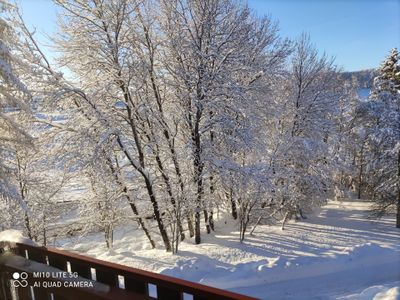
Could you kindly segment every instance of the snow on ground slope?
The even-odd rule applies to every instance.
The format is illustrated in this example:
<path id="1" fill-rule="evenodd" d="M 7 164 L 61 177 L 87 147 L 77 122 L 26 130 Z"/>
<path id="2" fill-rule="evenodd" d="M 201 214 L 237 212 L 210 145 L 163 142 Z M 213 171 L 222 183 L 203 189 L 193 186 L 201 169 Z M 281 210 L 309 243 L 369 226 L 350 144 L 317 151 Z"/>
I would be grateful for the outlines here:
<path id="1" fill-rule="evenodd" d="M 289 223 L 283 232 L 278 226 L 259 226 L 255 231 L 253 236 L 248 236 L 242 245 L 238 240 L 238 234 L 235 223 L 222 217 L 217 223 L 217 231 L 210 235 L 203 234 L 203 244 L 194 246 L 192 239 L 181 243 L 179 255 L 171 255 L 160 249 L 150 250 L 143 236 L 133 229 L 125 228 L 116 233 L 115 248 L 111 251 L 106 250 L 100 236 L 92 236 L 88 239 L 73 240 L 57 245 L 102 259 L 210 285 L 265 299 L 400 299 L 398 284 L 400 280 L 400 230 L 394 227 L 394 219 L 388 217 L 378 221 L 366 219 L 369 202 L 346 201 L 342 202 L 332 201 L 324 207 L 318 215 L 310 216 L 306 221 Z"/>
<path id="2" fill-rule="evenodd" d="M 17 230 L 11 229 L 8 230 L 2 231 L 0 233 L 0 245 L 2 242 L 11 243 L 20 243 L 25 244 L 32 245 L 36 246 L 38 244 L 26 237 L 24 237 L 22 232 Z"/>
<path id="3" fill-rule="evenodd" d="M 371 299 L 378 300 L 396 300 L 400 299 L 400 281 L 389 284 L 380 285 L 369 287 L 364 290 L 360 293 L 351 294 L 341 297 L 337 299 L 346 300 L 367 300 Z"/>

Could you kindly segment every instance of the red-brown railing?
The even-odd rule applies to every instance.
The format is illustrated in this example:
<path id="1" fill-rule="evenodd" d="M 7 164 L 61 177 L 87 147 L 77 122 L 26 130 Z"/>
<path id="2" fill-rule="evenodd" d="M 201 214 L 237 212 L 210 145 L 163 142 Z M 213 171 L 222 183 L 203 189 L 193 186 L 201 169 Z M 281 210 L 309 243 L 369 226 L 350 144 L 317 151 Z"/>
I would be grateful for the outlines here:
<path id="1" fill-rule="evenodd" d="M 176 278 L 150 272 L 100 260 L 53 248 L 38 247 L 22 244 L 16 244 L 11 247 L 13 253 L 3 253 L 0 257 L 0 300 L 7 300 L 17 299 L 22 300 L 116 300 L 151 299 L 174 300 L 203 300 L 207 299 L 224 300 L 232 299 L 243 300 L 254 300 L 254 298 L 207 286 Z M 60 270 L 68 272 L 64 274 L 78 274 L 80 278 L 38 278 L 37 272 L 49 272 L 53 274 Z M 18 284 L 14 287 L 16 279 L 11 276 L 16 272 L 25 272 L 27 276 L 28 287 L 22 287 Z M 93 287 L 72 287 L 68 284 L 64 285 L 64 282 L 78 281 L 83 280 L 93 285 Z M 46 288 L 41 284 L 45 281 L 47 282 Z M 53 287 L 48 282 L 55 282 Z"/>

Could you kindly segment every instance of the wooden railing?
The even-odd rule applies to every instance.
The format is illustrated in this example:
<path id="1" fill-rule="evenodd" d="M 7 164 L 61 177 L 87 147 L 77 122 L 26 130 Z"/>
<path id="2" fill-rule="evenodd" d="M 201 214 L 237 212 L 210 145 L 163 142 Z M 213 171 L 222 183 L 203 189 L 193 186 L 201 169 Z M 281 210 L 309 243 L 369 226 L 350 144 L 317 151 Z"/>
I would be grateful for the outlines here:
<path id="1" fill-rule="evenodd" d="M 207 286 L 171 277 L 100 260 L 53 248 L 38 247 L 22 244 L 14 244 L 0 247 L 0 300 L 101 300 L 129 300 L 138 299 L 187 300 L 191 299 L 196 300 L 214 299 L 219 300 L 235 299 L 240 300 L 254 300 L 254 298 Z M 60 278 L 57 274 L 65 276 Z"/>

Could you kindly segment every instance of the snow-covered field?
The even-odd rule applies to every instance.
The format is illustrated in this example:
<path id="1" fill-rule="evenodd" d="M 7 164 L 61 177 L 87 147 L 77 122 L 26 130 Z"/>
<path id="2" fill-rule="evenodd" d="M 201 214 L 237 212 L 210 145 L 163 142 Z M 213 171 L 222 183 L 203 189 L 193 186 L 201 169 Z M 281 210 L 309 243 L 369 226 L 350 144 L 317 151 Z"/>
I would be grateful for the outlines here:
<path id="1" fill-rule="evenodd" d="M 157 249 L 151 250 L 140 231 L 129 228 L 120 229 L 116 234 L 115 247 L 111 252 L 105 248 L 101 235 L 95 235 L 85 238 L 71 239 L 56 245 L 101 259 L 161 273 L 230 290 L 264 299 L 400 299 L 400 230 L 394 227 L 394 219 L 389 217 L 378 221 L 366 219 L 369 202 L 346 201 L 345 202 L 331 201 L 318 213 L 304 221 L 289 223 L 283 232 L 278 226 L 258 226 L 253 236 L 248 236 L 242 245 L 238 240 L 235 223 L 221 215 L 218 222 L 228 222 L 226 226 L 216 226 L 216 232 L 209 235 L 203 234 L 203 244 L 194 246 L 192 239 L 181 243 L 179 255 L 173 255 Z"/>

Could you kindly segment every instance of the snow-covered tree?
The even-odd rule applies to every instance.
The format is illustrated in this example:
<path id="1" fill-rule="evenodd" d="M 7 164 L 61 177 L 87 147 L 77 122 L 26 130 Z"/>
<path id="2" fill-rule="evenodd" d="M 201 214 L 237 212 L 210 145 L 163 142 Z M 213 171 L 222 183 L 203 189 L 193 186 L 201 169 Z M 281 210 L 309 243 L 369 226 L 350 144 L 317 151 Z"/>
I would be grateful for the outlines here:
<path id="1" fill-rule="evenodd" d="M 113 244 L 113 240 L 114 230 L 116 226 L 121 224 L 128 219 L 127 216 L 127 203 L 125 200 L 125 193 L 123 187 L 117 183 L 109 169 L 109 166 L 103 165 L 104 166 L 98 165 L 107 161 L 107 160 L 97 161 L 95 168 L 88 168 L 86 174 L 90 182 L 90 191 L 85 198 L 80 201 L 80 217 L 84 224 L 83 233 L 103 231 L 107 248 L 112 248 Z"/>
<path id="2" fill-rule="evenodd" d="M 30 143 L 30 137 L 15 119 L 16 116 L 29 113 L 28 101 L 30 96 L 29 92 L 21 77 L 25 70 L 24 64 L 15 53 L 20 52 L 21 43 L 10 21 L 7 17 L 7 13 L 14 8 L 7 2 L 2 0 L 0 3 L 0 153 L 1 157 L 0 166 L 0 193 L 4 196 L 14 198 L 15 194 L 15 189 L 10 184 L 8 180 L 10 172 L 10 167 L 7 162 L 12 156 L 9 148 L 15 145 L 25 146 Z"/>
<path id="3" fill-rule="evenodd" d="M 335 125 L 334 121 L 337 111 L 340 94 L 336 71 L 331 61 L 324 55 L 320 56 L 311 43 L 308 36 L 302 35 L 296 43 L 290 68 L 275 85 L 273 96 L 269 98 L 268 108 L 265 112 L 265 125 L 268 130 L 267 137 L 267 147 L 269 164 L 273 175 L 273 184 L 270 201 L 265 214 L 270 215 L 274 210 L 278 210 L 285 214 L 283 224 L 292 217 L 300 215 L 323 203 L 330 190 L 332 174 L 331 173 L 333 161 L 329 159 L 334 145 Z"/>
<path id="4" fill-rule="evenodd" d="M 29 238 L 36 241 L 40 241 L 46 246 L 48 238 L 47 233 L 52 223 L 57 222 L 63 210 L 59 204 L 59 202 L 68 200 L 68 196 L 64 195 L 63 199 L 59 199 L 63 188 L 68 181 L 69 175 L 67 171 L 61 168 L 57 168 L 55 162 L 47 155 L 44 154 L 49 145 L 40 145 L 37 141 L 34 149 L 29 149 L 18 147 L 14 149 L 13 154 L 14 158 L 10 163 L 14 170 L 11 181 L 16 187 L 17 195 L 28 209 L 19 213 L 20 219 L 23 220 L 23 228 Z"/>
<path id="5" fill-rule="evenodd" d="M 166 31 L 168 58 L 164 59 L 171 74 L 181 113 L 184 144 L 190 147 L 194 189 L 195 243 L 200 243 L 200 225 L 202 212 L 204 218 L 207 232 L 210 232 L 213 222 L 213 193 L 218 187 L 218 173 L 225 174 L 226 165 L 235 165 L 234 153 L 227 143 L 236 143 L 245 144 L 248 140 L 244 129 L 246 110 L 253 99 L 251 92 L 258 88 L 262 77 L 284 60 L 287 50 L 287 44 L 279 40 L 276 26 L 267 18 L 254 20 L 249 9 L 230 0 L 194 1 L 162 1 L 164 20 L 163 27 Z M 231 151 L 225 154 L 225 150 Z"/>
<path id="6" fill-rule="evenodd" d="M 377 216 L 381 216 L 385 213 L 395 210 L 397 211 L 396 227 L 400 228 L 400 68 L 399 55 L 397 49 L 392 49 L 391 53 L 382 64 L 379 70 L 379 74 L 374 81 L 374 88 L 369 100 L 371 116 L 374 121 L 370 126 L 371 133 L 369 137 L 369 143 L 372 150 L 372 154 L 368 164 L 369 172 L 373 174 L 373 199 L 375 203 L 374 210 Z"/>

